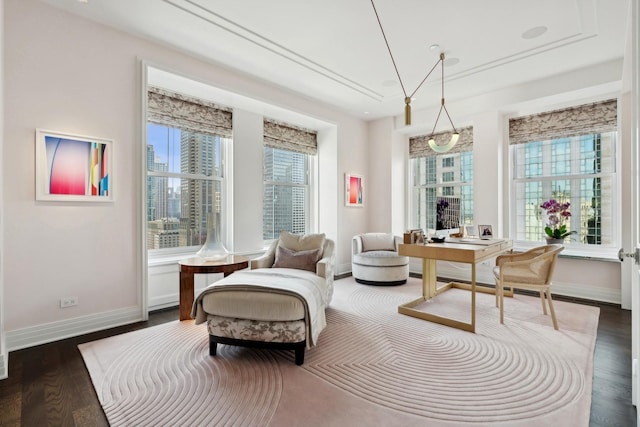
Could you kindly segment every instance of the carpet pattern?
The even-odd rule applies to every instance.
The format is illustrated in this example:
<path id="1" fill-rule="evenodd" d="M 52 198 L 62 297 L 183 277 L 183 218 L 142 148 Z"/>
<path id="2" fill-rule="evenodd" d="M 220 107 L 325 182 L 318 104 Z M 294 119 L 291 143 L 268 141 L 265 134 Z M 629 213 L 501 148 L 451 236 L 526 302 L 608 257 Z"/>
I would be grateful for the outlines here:
<path id="1" fill-rule="evenodd" d="M 491 426 L 588 425 L 591 396 L 591 377 L 599 308 L 557 301 L 556 306 L 560 330 L 555 332 L 548 315 L 543 317 L 539 299 L 520 295 L 505 300 L 505 324 L 501 326 L 493 295 L 477 294 L 476 335 L 397 313 L 397 306 L 420 295 L 420 280 L 411 278 L 407 285 L 395 287 L 373 287 L 357 284 L 351 278 L 336 280 L 334 299 L 327 311 L 328 326 L 321 334 L 317 347 L 307 351 L 305 364 L 295 367 L 292 352 L 263 350 L 221 345 L 215 358 L 209 357 L 206 325 L 195 326 L 191 321 L 173 322 L 79 346 L 110 425 L 272 425 L 369 425 Z M 423 310 L 469 321 L 470 292 L 453 289 L 424 304 Z"/>

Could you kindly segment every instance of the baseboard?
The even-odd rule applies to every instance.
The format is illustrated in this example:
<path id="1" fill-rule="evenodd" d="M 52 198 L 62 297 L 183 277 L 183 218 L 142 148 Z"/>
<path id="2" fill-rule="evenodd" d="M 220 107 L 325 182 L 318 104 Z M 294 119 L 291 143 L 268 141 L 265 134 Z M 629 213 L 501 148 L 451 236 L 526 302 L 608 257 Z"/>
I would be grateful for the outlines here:
<path id="1" fill-rule="evenodd" d="M 38 325 L 16 330 L 6 332 L 6 342 L 8 351 L 12 351 L 35 346 L 114 327 L 137 322 L 142 320 L 141 309 L 138 307 L 131 307 L 122 309 L 91 315 L 67 319 L 61 321 Z"/>
<path id="2" fill-rule="evenodd" d="M 0 353 L 0 380 L 2 380 L 8 378 L 8 359 L 4 353 Z"/>

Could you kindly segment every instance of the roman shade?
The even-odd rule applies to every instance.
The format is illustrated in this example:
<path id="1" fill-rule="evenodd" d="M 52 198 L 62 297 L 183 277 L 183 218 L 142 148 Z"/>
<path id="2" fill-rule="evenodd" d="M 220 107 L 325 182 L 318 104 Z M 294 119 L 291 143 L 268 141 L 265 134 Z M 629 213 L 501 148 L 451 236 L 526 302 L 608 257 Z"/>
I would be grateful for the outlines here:
<path id="1" fill-rule="evenodd" d="M 273 148 L 297 152 L 310 155 L 317 155 L 317 132 L 310 130 L 279 122 L 265 118 L 263 126 L 263 137 L 264 145 Z"/>
<path id="2" fill-rule="evenodd" d="M 517 144 L 535 141 L 541 141 L 614 131 L 617 127 L 617 102 L 614 98 L 606 101 L 594 103 L 522 117 L 514 118 L 509 120 L 509 138 L 510 144 Z"/>
<path id="3" fill-rule="evenodd" d="M 449 154 L 470 151 L 473 149 L 473 127 L 466 127 L 468 128 L 459 129 L 460 136 L 456 145 L 450 150 L 445 153 L 437 153 L 432 150 L 429 145 L 428 142 L 430 135 L 424 135 L 412 137 L 409 140 L 409 154 L 410 158 L 414 158 L 435 156 L 441 154 Z M 443 145 L 449 142 L 451 135 L 451 131 L 434 134 L 435 142 L 439 145 Z"/>
<path id="4" fill-rule="evenodd" d="M 232 137 L 232 113 L 230 109 L 196 98 L 154 87 L 149 87 L 147 93 L 147 118 L 149 122 L 193 132 Z"/>

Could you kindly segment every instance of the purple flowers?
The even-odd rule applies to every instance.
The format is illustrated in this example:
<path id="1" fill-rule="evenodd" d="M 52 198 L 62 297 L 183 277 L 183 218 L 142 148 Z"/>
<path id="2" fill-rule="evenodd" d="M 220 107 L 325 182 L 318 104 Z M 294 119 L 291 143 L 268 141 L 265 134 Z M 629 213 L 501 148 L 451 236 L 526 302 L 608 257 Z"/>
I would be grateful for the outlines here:
<path id="1" fill-rule="evenodd" d="M 547 225 L 545 228 L 545 233 L 550 237 L 558 239 L 565 238 L 576 231 L 567 231 L 566 220 L 572 216 L 569 210 L 570 202 L 561 203 L 554 199 L 550 199 L 541 204 L 540 207 L 546 211 L 547 219 Z"/>

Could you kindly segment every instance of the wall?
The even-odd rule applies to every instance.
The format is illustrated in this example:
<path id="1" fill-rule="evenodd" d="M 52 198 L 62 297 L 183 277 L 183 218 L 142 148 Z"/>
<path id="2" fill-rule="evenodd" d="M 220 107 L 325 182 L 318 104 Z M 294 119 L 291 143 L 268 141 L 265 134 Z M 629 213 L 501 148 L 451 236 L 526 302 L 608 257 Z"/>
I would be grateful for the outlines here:
<path id="1" fill-rule="evenodd" d="M 6 347 L 6 341 L 4 331 L 4 265 L 4 244 L 3 246 L 4 227 L 3 174 L 0 172 L 0 379 L 6 378 L 8 374 L 7 367 L 7 359 L 8 353 Z M 4 34 L 4 1 L 0 0 L 0 135 L 3 135 L 4 129 Z M 0 140 L 0 165 L 3 165 L 4 139 Z"/>
<path id="2" fill-rule="evenodd" d="M 350 267 L 350 238 L 356 232 L 366 230 L 366 208 L 353 211 L 345 208 L 342 190 L 344 173 L 354 171 L 366 173 L 365 146 L 367 127 L 365 122 L 308 99 L 241 74 L 72 15 L 34 0 L 8 0 L 4 17 L 6 57 L 4 71 L 5 103 L 10 106 L 5 111 L 3 178 L 13 184 L 3 187 L 4 223 L 12 225 L 4 229 L 4 269 L 2 273 L 4 292 L 0 314 L 4 314 L 4 328 L 0 333 L 11 350 L 141 319 L 144 315 L 140 289 L 146 275 L 141 256 L 141 137 L 142 133 L 141 100 L 141 60 L 241 95 L 250 96 L 286 109 L 335 124 L 338 131 L 326 131 L 320 138 L 327 149 L 319 161 L 321 169 L 331 175 L 325 178 L 320 173 L 319 223 L 331 238 L 337 239 L 337 264 Z M 114 139 L 114 202 L 105 204 L 55 203 L 36 202 L 34 187 L 34 134 L 36 127 Z M 256 237 L 258 209 L 253 209 L 258 191 L 261 199 L 261 166 L 248 170 L 236 152 L 234 212 L 234 249 L 240 251 L 259 251 L 262 247 L 261 236 Z M 64 296 L 79 296 L 78 306 L 60 310 L 59 299 Z M 237 115 L 244 125 L 258 119 L 248 112 Z M 240 133 L 238 144 L 253 144 Z"/>

